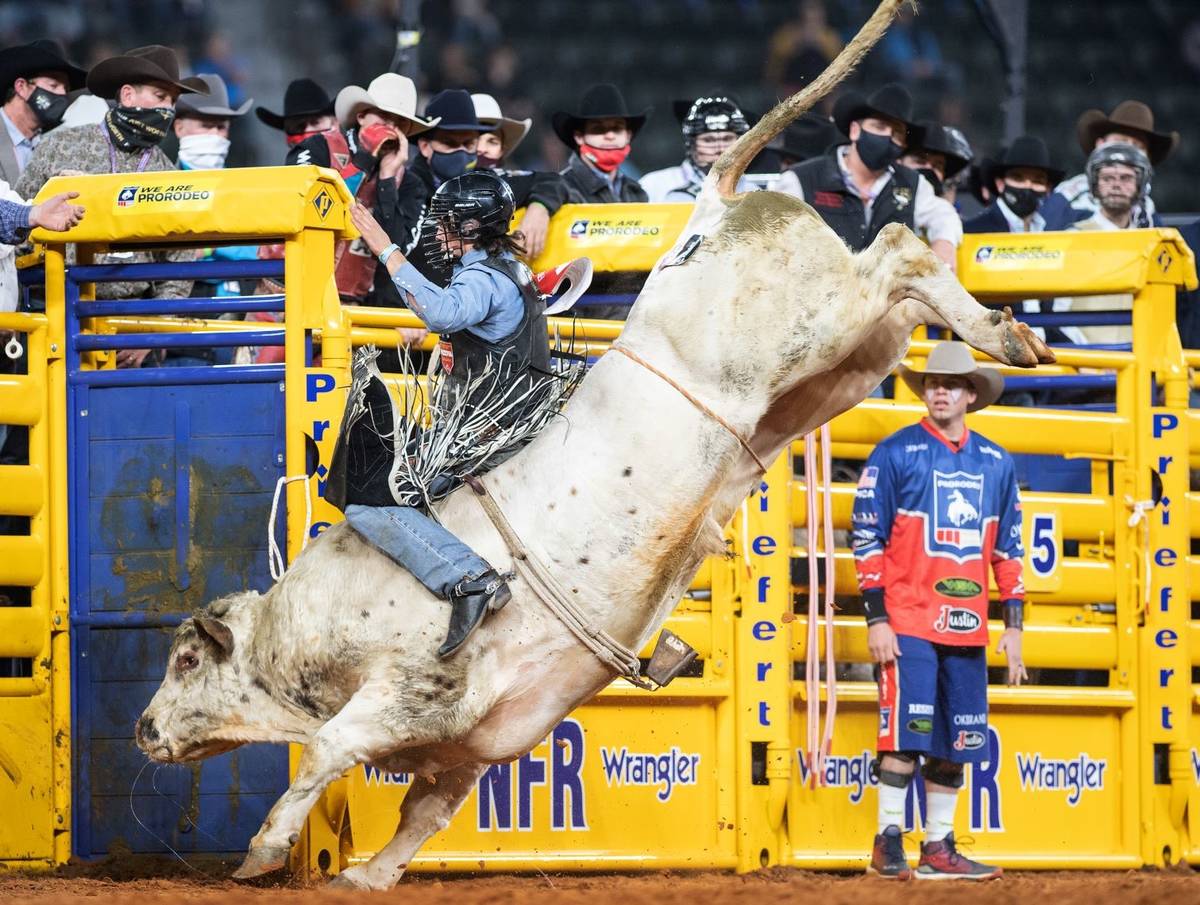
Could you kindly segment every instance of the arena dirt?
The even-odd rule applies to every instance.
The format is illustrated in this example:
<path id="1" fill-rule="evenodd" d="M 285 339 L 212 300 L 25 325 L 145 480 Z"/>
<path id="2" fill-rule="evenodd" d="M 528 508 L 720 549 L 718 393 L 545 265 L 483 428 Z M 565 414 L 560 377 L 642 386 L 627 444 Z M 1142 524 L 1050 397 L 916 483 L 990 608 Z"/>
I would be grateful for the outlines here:
<path id="1" fill-rule="evenodd" d="M 1003 879 L 965 888 L 961 883 L 898 884 L 871 878 L 775 869 L 742 876 L 720 873 L 660 873 L 636 875 L 564 875 L 412 876 L 390 893 L 358 893 L 327 890 L 321 886 L 282 882 L 241 885 L 227 879 L 232 866 L 202 865 L 203 874 L 177 864 L 133 867 L 127 862 L 85 867 L 67 867 L 53 874 L 0 873 L 0 901 L 9 905 L 73 903 L 133 903 L 137 905 L 243 905 L 315 905 L 325 903 L 403 902 L 407 905 L 563 905 L 616 902 L 626 905 L 690 905 L 711 902 L 732 905 L 815 903 L 822 905 L 896 905 L 898 894 L 929 905 L 1023 905 L 1052 902 L 1056 905 L 1153 905 L 1200 901 L 1200 876 L 1189 870 L 1092 873 L 1013 873 Z"/>

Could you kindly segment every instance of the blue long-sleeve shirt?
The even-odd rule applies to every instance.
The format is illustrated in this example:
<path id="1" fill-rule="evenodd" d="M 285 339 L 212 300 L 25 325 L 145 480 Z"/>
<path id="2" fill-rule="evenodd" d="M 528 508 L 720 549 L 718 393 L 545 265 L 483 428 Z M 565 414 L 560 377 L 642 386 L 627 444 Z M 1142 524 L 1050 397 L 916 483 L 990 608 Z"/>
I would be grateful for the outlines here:
<path id="1" fill-rule="evenodd" d="M 24 241 L 29 231 L 29 221 L 31 206 L 7 200 L 0 199 L 0 244 L 16 245 Z"/>
<path id="2" fill-rule="evenodd" d="M 512 334 L 520 324 L 524 307 L 520 289 L 507 276 L 482 264 L 487 255 L 483 250 L 475 249 L 464 254 L 456 265 L 449 286 L 443 288 L 428 280 L 407 260 L 392 276 L 392 281 L 412 311 L 434 332 L 449 333 L 466 330 L 489 342 L 496 342 Z"/>

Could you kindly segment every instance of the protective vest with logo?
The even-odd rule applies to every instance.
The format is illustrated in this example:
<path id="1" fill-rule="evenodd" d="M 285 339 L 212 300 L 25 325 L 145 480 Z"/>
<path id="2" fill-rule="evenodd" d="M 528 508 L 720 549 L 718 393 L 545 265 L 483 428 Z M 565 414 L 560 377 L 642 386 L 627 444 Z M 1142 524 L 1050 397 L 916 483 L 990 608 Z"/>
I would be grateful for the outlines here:
<path id="1" fill-rule="evenodd" d="M 360 237 L 353 240 L 338 240 L 334 246 L 335 280 L 339 296 L 358 301 L 364 300 L 372 287 L 377 261 L 364 240 Z M 355 164 L 353 159 L 357 150 L 356 146 L 352 147 L 354 135 L 335 128 L 320 134 L 328 147 L 330 162 L 340 174 L 357 201 L 369 210 L 374 208 L 377 196 L 377 176 L 369 175 Z"/>
<path id="2" fill-rule="evenodd" d="M 987 622 L 989 567 L 994 575 L 1001 600 L 1023 600 L 1021 512 L 1012 458 L 1000 446 L 969 430 L 957 446 L 946 439 L 925 419 L 884 439 L 871 454 L 859 480 L 852 517 L 853 543 L 860 589 L 882 588 L 889 622 L 895 632 L 947 645 L 980 646 L 988 643 Z"/>
<path id="3" fill-rule="evenodd" d="M 506 382 L 531 379 L 536 372 L 549 373 L 550 358 L 543 299 L 537 291 L 528 268 L 518 261 L 490 255 L 478 263 L 504 275 L 514 282 L 521 291 L 523 306 L 522 318 L 515 330 L 506 337 L 496 342 L 489 341 L 466 329 L 443 335 L 439 343 L 439 356 L 442 369 L 452 381 L 466 383 L 468 379 L 481 375 L 490 365 L 498 370 L 499 378 Z"/>
<path id="4" fill-rule="evenodd" d="M 883 227 L 890 223 L 899 223 L 912 228 L 914 223 L 915 202 L 919 176 L 915 171 L 897 164 L 891 167 L 891 177 L 874 201 L 869 222 L 865 218 L 863 201 L 847 187 L 839 168 L 836 150 L 791 167 L 799 181 L 804 199 L 841 238 L 852 251 L 860 251 L 869 246 Z"/>

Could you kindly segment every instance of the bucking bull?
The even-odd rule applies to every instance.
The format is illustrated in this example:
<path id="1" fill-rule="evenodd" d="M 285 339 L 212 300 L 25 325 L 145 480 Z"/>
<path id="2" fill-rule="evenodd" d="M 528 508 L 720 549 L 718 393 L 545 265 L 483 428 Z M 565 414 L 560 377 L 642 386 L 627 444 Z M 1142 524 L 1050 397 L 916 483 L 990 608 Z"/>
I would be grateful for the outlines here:
<path id="1" fill-rule="evenodd" d="M 635 355 L 608 354 L 592 369 L 558 418 L 527 448 L 487 476 L 493 497 L 529 553 L 555 575 L 592 622 L 636 652 L 659 630 L 706 555 L 724 551 L 721 529 L 760 477 L 758 460 L 769 462 L 801 435 L 860 402 L 900 362 L 918 323 L 948 327 L 976 348 L 1011 366 L 1031 367 L 1054 357 L 1023 323 L 979 305 L 931 251 L 904 226 L 890 225 L 864 252 L 853 255 L 807 204 L 775 192 L 734 193 L 746 165 L 784 126 L 835 88 L 882 35 L 903 0 L 884 0 L 851 43 L 809 87 L 778 105 L 714 164 L 678 246 L 649 276 L 618 342 Z M 178 762 L 210 757 L 249 742 L 298 742 L 305 746 L 292 784 L 270 811 L 236 876 L 253 877 L 283 867 L 310 809 L 328 784 L 359 763 L 416 776 L 402 804 L 397 833 L 368 863 L 345 869 L 335 882 L 366 888 L 390 888 L 428 838 L 448 824 L 487 765 L 515 760 L 541 742 L 562 718 L 613 681 L 615 671 L 587 650 L 520 578 L 512 584 L 513 599 L 446 662 L 435 656 L 451 610 L 343 523 L 324 531 L 265 595 L 247 592 L 220 599 L 177 628 L 164 681 L 137 724 L 137 743 L 156 762 Z M 441 521 L 502 572 L 512 568 L 514 556 L 470 489 L 462 488 L 438 505 Z"/>

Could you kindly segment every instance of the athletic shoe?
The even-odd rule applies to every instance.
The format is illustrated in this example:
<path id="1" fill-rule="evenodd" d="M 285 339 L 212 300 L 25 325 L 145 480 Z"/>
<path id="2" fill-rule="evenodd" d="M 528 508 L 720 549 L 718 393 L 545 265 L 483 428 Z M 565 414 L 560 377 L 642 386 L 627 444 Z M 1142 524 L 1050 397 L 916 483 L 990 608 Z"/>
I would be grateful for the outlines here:
<path id="1" fill-rule="evenodd" d="M 922 843 L 920 860 L 913 878 L 920 880 L 944 880 L 951 879 L 974 880 L 986 880 L 1000 878 L 1003 872 L 1001 868 L 974 861 L 957 852 L 953 831 L 941 841 Z"/>
<path id="2" fill-rule="evenodd" d="M 867 874 L 874 875 L 886 879 L 909 880 L 911 873 L 904 851 L 901 831 L 898 826 L 893 825 L 885 828 L 884 832 L 875 836 L 871 861 L 866 870 Z"/>

